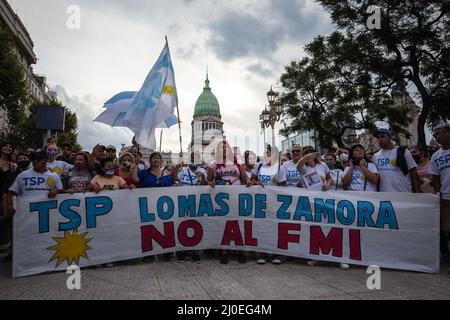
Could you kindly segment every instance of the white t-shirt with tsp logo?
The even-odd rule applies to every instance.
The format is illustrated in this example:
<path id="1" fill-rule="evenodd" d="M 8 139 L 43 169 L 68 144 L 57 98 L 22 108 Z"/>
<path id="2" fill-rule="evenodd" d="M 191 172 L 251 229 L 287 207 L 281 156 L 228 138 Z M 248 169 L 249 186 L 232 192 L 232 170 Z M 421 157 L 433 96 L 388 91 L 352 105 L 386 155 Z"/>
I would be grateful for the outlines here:
<path id="1" fill-rule="evenodd" d="M 199 175 L 203 175 L 203 176 L 206 182 L 207 180 L 207 173 L 205 169 L 199 167 L 195 173 L 189 168 L 187 167 L 183 167 L 180 171 L 178 175 L 181 184 L 186 185 L 190 185 L 195 186 L 200 184 L 199 177 Z"/>
<path id="2" fill-rule="evenodd" d="M 377 185 L 371 181 L 367 180 L 367 178 L 364 174 L 359 166 L 354 166 L 353 168 L 351 182 L 348 190 L 355 191 L 366 191 L 377 192 Z M 378 174 L 378 170 L 376 166 L 372 163 L 368 163 L 367 169 L 374 174 Z M 344 171 L 344 176 L 350 171 L 350 167 L 346 167 Z"/>
<path id="3" fill-rule="evenodd" d="M 32 169 L 23 172 L 17 176 L 17 177 L 13 185 L 8 189 L 17 195 L 21 197 L 43 194 L 47 195 L 51 191 L 54 189 L 62 190 L 63 186 L 60 177 L 55 173 L 48 171 L 44 173 L 38 173 Z"/>
<path id="4" fill-rule="evenodd" d="M 282 166 L 286 172 L 286 186 L 292 187 L 297 187 L 301 181 L 302 177 L 300 173 L 297 169 L 297 167 L 295 163 L 291 160 L 285 162 Z"/>
<path id="5" fill-rule="evenodd" d="M 264 163 L 259 163 L 255 165 L 253 171 L 253 175 L 257 176 L 259 182 L 266 186 L 277 186 L 278 184 L 286 181 L 286 172 L 283 166 L 281 166 L 278 164 L 272 165 L 268 165 Z"/>
<path id="6" fill-rule="evenodd" d="M 429 173 L 435 176 L 440 176 L 442 198 L 446 200 L 450 200 L 450 149 L 444 150 L 441 147 L 432 157 L 429 166 Z"/>
<path id="7" fill-rule="evenodd" d="M 404 175 L 400 168 L 397 165 L 397 154 L 398 146 L 391 150 L 381 150 L 373 155 L 373 162 L 377 167 L 380 178 L 380 192 L 401 192 L 412 193 L 413 189 L 410 174 Z M 412 156 L 410 151 L 406 148 L 405 153 L 405 157 L 408 169 L 408 171 L 418 166 Z"/>

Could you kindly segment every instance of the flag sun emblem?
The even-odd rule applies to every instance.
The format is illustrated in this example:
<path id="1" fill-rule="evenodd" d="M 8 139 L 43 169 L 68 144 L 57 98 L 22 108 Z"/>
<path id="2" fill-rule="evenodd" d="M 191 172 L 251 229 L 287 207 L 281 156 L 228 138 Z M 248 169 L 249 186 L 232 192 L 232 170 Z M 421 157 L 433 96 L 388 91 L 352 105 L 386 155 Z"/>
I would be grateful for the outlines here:
<path id="1" fill-rule="evenodd" d="M 76 228 L 71 235 L 67 230 L 64 234 L 64 237 L 52 237 L 58 244 L 57 244 L 46 249 L 56 251 L 56 252 L 49 261 L 49 263 L 54 260 L 57 260 L 56 268 L 60 265 L 66 260 L 69 266 L 74 262 L 79 266 L 79 261 L 81 257 L 89 259 L 86 251 L 92 249 L 91 247 L 87 245 L 94 238 L 86 238 L 87 233 L 78 234 L 78 230 Z"/>
<path id="2" fill-rule="evenodd" d="M 172 96 L 174 95 L 175 91 L 174 87 L 170 86 L 171 85 L 166 85 L 163 89 L 162 91 L 164 95 L 165 94 Z"/>

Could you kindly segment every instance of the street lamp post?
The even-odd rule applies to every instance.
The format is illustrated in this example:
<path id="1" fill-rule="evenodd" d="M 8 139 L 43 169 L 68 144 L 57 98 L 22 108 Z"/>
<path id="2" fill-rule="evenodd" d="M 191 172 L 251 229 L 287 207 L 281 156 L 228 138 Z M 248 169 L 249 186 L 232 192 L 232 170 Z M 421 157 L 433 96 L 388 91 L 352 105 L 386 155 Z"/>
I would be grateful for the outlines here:
<path id="1" fill-rule="evenodd" d="M 275 124 L 280 121 L 283 111 L 283 106 L 275 100 L 279 95 L 273 91 L 272 86 L 270 90 L 267 94 L 269 105 L 269 109 L 267 109 L 267 105 L 260 116 L 261 126 L 265 128 L 272 127 L 272 146 L 275 146 Z"/>

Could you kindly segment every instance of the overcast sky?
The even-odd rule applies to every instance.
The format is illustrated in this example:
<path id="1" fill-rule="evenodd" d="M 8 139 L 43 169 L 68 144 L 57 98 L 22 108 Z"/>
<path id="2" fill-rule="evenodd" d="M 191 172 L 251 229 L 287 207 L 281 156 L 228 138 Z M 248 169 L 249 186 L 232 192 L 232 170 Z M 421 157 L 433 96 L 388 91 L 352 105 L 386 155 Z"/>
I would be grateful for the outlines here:
<path id="1" fill-rule="evenodd" d="M 186 150 L 191 138 L 191 125 L 195 103 L 203 89 L 207 64 L 212 89 L 219 101 L 226 134 L 232 142 L 243 149 L 246 136 L 252 150 L 262 147 L 262 138 L 258 122 L 260 113 L 267 102 L 266 93 L 272 84 L 276 86 L 285 66 L 292 60 L 302 57 L 302 47 L 319 34 L 328 35 L 333 29 L 328 14 L 312 0 L 169 0 L 163 1 L 145 0 L 42 0 L 38 1 L 20 0 L 8 0 L 28 29 L 34 43 L 38 62 L 34 67 L 35 73 L 46 75 L 49 83 L 57 89 L 59 99 L 77 113 L 79 121 L 79 140 L 84 149 L 90 149 L 97 143 L 120 145 L 131 143 L 132 134 L 128 129 L 112 128 L 92 121 L 102 112 L 103 103 L 118 92 L 129 90 L 135 91 L 139 90 L 146 76 L 158 57 L 165 43 L 164 36 L 168 36 L 175 72 L 179 98 L 182 124 L 183 149 Z M 81 11 L 81 27 L 78 31 L 67 28 L 67 8 L 71 5 L 77 5 Z M 164 133 L 163 150 L 179 151 L 178 128 L 173 127 Z"/>

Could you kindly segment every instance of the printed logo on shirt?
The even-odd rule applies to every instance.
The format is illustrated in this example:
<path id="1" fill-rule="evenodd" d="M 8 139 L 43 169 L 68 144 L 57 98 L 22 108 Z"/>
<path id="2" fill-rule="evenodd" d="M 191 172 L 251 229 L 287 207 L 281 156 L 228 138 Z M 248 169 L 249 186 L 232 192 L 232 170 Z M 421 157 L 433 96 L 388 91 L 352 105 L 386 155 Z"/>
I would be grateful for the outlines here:
<path id="1" fill-rule="evenodd" d="M 435 159 L 434 162 L 436 166 L 437 166 L 439 170 L 441 170 L 445 169 L 450 168 L 450 154 L 446 154 L 448 155 L 445 155 Z"/>
<path id="2" fill-rule="evenodd" d="M 352 182 L 357 182 L 358 179 L 362 180 L 360 181 L 365 181 L 366 179 L 365 175 L 361 175 L 360 173 L 353 173 L 352 178 Z"/>
<path id="3" fill-rule="evenodd" d="M 56 182 L 54 178 L 50 177 L 47 180 L 47 186 L 51 189 L 52 189 L 56 186 Z"/>
<path id="4" fill-rule="evenodd" d="M 292 178 L 296 178 L 300 177 L 300 172 L 299 174 L 298 170 L 287 170 L 287 173 L 288 177 Z"/>
<path id="5" fill-rule="evenodd" d="M 27 178 L 23 178 L 23 185 L 26 187 L 41 186 L 41 185 L 46 183 L 46 179 L 42 177 L 29 177 Z"/>
<path id="6" fill-rule="evenodd" d="M 260 175 L 259 179 L 260 181 L 260 182 L 264 183 L 271 182 L 272 180 L 272 176 L 268 175 Z"/>
<path id="7" fill-rule="evenodd" d="M 60 167 L 56 166 L 58 167 L 56 167 L 52 169 L 50 169 L 50 171 L 59 175 L 61 172 L 62 171 Z"/>
<path id="8" fill-rule="evenodd" d="M 103 188 L 103 190 L 115 190 L 114 187 L 116 186 L 112 185 L 104 185 Z"/>
<path id="9" fill-rule="evenodd" d="M 391 160 L 392 159 L 387 158 L 377 159 L 377 167 L 382 170 L 389 170 L 391 166 L 392 167 L 396 168 L 397 166 L 397 160 L 396 158 Z"/>
<path id="10" fill-rule="evenodd" d="M 77 181 L 72 183 L 72 189 L 76 192 L 84 192 L 86 190 L 87 182 L 83 181 Z"/>

